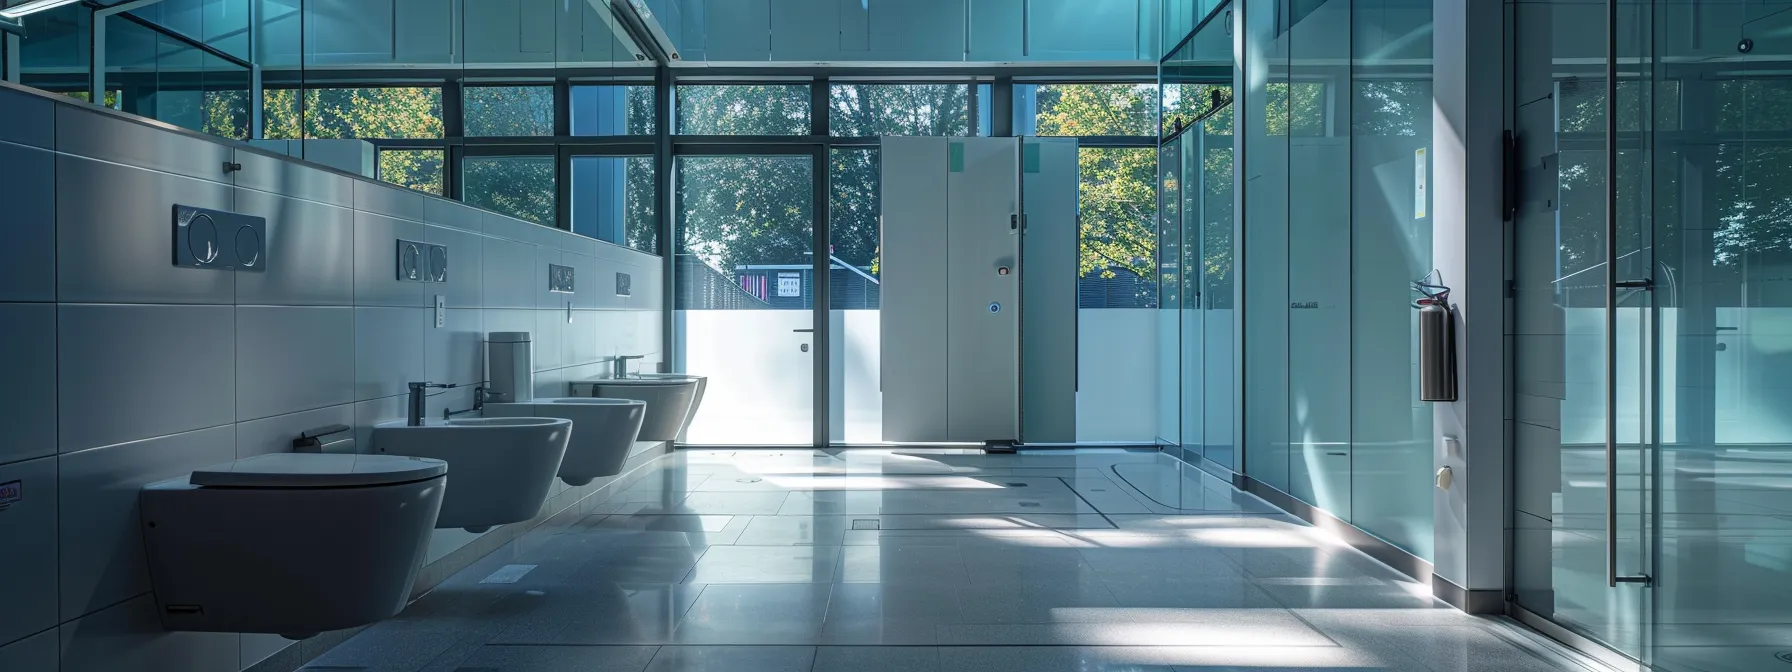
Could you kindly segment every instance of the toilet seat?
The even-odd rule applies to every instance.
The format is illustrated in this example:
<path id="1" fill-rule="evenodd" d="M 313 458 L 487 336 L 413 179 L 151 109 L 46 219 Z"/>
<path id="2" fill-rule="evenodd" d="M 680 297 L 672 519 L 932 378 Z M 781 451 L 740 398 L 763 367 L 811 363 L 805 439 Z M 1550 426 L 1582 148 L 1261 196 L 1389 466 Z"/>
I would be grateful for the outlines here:
<path id="1" fill-rule="evenodd" d="M 406 456 L 384 455 L 276 453 L 247 458 L 192 471 L 188 484 L 198 487 L 253 488 L 332 488 L 392 485 L 428 480 L 445 475 L 448 463 L 438 460 Z"/>

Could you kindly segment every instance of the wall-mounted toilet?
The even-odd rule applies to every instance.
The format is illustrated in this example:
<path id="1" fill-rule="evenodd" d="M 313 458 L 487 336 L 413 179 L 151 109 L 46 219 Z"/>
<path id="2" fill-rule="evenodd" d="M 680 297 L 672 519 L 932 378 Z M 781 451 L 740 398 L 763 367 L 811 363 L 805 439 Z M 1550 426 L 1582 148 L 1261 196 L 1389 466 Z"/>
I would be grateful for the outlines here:
<path id="1" fill-rule="evenodd" d="M 699 386 L 705 381 L 697 377 L 665 374 L 650 378 L 642 377 L 612 378 L 578 381 L 571 383 L 573 396 L 640 400 L 647 404 L 646 414 L 639 436 L 642 441 L 676 441 L 694 415 Z"/>
<path id="2" fill-rule="evenodd" d="M 574 429 L 557 475 L 571 486 L 586 485 L 596 478 L 616 475 L 620 473 L 638 436 L 647 413 L 647 403 L 639 400 L 578 397 L 562 398 L 538 398 L 526 403 L 485 403 L 483 412 L 486 417 L 544 417 L 570 419 Z"/>
<path id="3" fill-rule="evenodd" d="M 432 420 L 413 427 L 403 420 L 375 425 L 371 441 L 375 453 L 432 458 L 446 462 L 455 476 L 441 506 L 436 528 L 464 528 L 472 532 L 484 532 L 492 527 L 532 519 L 540 512 L 562 463 L 573 427 L 571 421 L 563 418 L 523 417 L 489 417 L 442 421 Z"/>
<path id="4" fill-rule="evenodd" d="M 163 626 L 168 630 L 280 634 L 293 639 L 369 624 L 395 615 L 404 608 L 426 553 L 427 543 L 443 501 L 448 465 L 438 460 L 379 455 L 279 453 L 248 458 L 197 470 L 190 475 L 147 485 L 140 492 L 142 527 L 153 591 Z"/>

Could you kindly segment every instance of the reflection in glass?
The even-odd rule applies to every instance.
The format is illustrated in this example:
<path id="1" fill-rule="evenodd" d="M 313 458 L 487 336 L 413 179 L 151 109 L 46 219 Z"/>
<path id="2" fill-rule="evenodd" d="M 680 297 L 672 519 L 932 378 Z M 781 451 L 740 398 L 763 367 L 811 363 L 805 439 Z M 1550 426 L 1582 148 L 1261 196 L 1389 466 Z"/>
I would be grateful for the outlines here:
<path id="1" fill-rule="evenodd" d="M 571 230 L 582 235 L 626 246 L 653 254 L 659 254 L 653 163 L 651 156 L 576 156 L 571 158 Z"/>
<path id="2" fill-rule="evenodd" d="M 831 135 L 842 137 L 922 136 L 963 136 L 969 134 L 969 84 L 833 84 L 830 89 L 829 131 Z"/>
<path id="3" fill-rule="evenodd" d="M 555 226 L 557 197 L 554 156 L 467 156 L 462 163 L 462 200 L 468 204 L 546 226 Z"/>
<path id="4" fill-rule="evenodd" d="M 550 136 L 554 134 L 554 111 L 553 88 L 549 86 L 470 86 L 463 89 L 463 121 L 465 135 L 469 137 L 501 137 Z"/>
<path id="5" fill-rule="evenodd" d="M 675 109 L 676 133 L 686 135 L 808 135 L 811 130 L 811 87 L 806 84 L 756 84 L 752 85 L 681 85 L 677 87 Z"/>
<path id="6" fill-rule="evenodd" d="M 380 149 L 377 155 L 376 177 L 381 180 L 412 189 L 442 196 L 445 165 L 444 151 L 437 149 Z"/>

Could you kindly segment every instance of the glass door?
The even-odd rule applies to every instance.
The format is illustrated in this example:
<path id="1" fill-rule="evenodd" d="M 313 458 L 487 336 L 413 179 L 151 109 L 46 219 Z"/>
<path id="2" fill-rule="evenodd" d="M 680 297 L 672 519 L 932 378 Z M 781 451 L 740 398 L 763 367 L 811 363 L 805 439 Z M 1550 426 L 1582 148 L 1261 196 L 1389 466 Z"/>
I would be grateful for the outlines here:
<path id="1" fill-rule="evenodd" d="M 1653 547 L 1656 401 L 1654 297 L 1660 287 L 1652 234 L 1649 143 L 1644 142 L 1652 110 L 1646 59 L 1635 58 L 1643 13 L 1630 6 L 1589 13 L 1582 4 L 1548 2 L 1513 5 L 1515 132 L 1518 196 L 1512 222 L 1512 399 L 1514 456 L 1513 587 L 1516 604 L 1532 614 L 1641 662 L 1648 657 Z M 1618 40 L 1560 39 L 1568 35 L 1612 35 L 1615 27 Z"/>
<path id="2" fill-rule="evenodd" d="M 1662 280 L 1659 291 L 1659 458 L 1656 481 L 1659 530 L 1649 662 L 1658 670 L 1677 672 L 1792 669 L 1792 507 L 1792 329 L 1792 291 L 1788 291 L 1787 221 L 1781 209 L 1792 200 L 1792 77 L 1785 61 L 1792 52 L 1792 16 L 1780 5 L 1747 4 L 1707 31 L 1721 37 L 1702 43 L 1660 43 L 1663 76 L 1655 89 L 1659 109 L 1671 106 L 1677 114 L 1656 119 L 1656 227 Z M 1660 4 L 1655 11 L 1669 17 L 1688 8 Z"/>
<path id="3" fill-rule="evenodd" d="M 816 226 L 817 196 L 826 194 L 824 154 L 808 146 L 768 145 L 736 147 L 707 147 L 675 158 L 675 357 L 683 372 L 708 378 L 703 401 L 690 426 L 685 443 L 701 445 L 827 445 L 825 393 L 828 388 L 825 321 L 816 319 L 829 308 L 826 269 L 826 228 Z"/>

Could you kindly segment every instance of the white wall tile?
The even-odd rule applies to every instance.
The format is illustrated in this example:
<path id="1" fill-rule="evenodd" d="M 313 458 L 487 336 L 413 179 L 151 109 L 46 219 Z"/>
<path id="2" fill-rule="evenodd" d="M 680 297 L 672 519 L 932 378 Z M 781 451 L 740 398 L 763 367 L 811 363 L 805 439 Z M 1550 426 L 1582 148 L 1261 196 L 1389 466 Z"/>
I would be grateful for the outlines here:
<path id="1" fill-rule="evenodd" d="M 548 275 L 550 265 L 565 265 L 563 258 L 567 254 L 551 246 L 536 246 L 535 264 L 531 272 L 531 285 L 535 308 L 564 308 L 565 302 L 573 298 L 569 295 L 551 292 L 549 288 Z"/>
<path id="2" fill-rule="evenodd" d="M 356 307 L 355 315 L 355 400 L 360 401 L 405 394 L 407 382 L 424 381 L 424 331 L 428 310 L 419 308 Z"/>
<path id="3" fill-rule="evenodd" d="M 534 346 L 533 363 L 536 371 L 541 371 L 568 366 L 565 334 L 568 327 L 567 320 L 568 311 L 562 309 L 543 309 L 534 311 L 536 319 L 532 337 Z"/>
<path id="4" fill-rule="evenodd" d="M 173 206 L 177 204 L 222 210 L 232 209 L 232 189 L 227 185 L 77 157 L 59 156 L 56 161 L 56 183 L 73 186 L 56 192 L 58 300 L 65 302 L 230 304 L 234 301 L 235 273 L 219 270 L 175 267 L 171 254 Z M 103 198 L 93 192 L 93 185 L 105 185 Z"/>
<path id="5" fill-rule="evenodd" d="M 600 350 L 599 319 L 599 311 L 582 310 L 573 312 L 573 323 L 566 325 L 564 335 L 567 366 L 592 363 L 613 356 Z"/>
<path id="6" fill-rule="evenodd" d="M 363 306 L 426 306 L 426 283 L 398 281 L 397 276 L 397 260 L 398 240 L 423 242 L 423 227 L 421 223 L 357 211 L 354 215 L 354 272 L 355 304 Z"/>
<path id="7" fill-rule="evenodd" d="M 173 133 L 117 115 L 69 106 L 60 106 L 56 117 L 56 150 L 62 154 L 89 158 L 227 184 L 230 178 L 222 166 L 233 157 L 233 150 L 227 145 L 180 133 Z M 108 184 L 107 199 L 94 199 L 115 203 L 118 195 L 106 181 L 79 184 Z M 171 216 L 171 210 L 162 210 L 163 216 Z"/>
<path id="8" fill-rule="evenodd" d="M 23 91 L 0 90 L 0 141 L 48 149 L 54 146 L 54 121 L 56 106 L 46 97 Z"/>
<path id="9" fill-rule="evenodd" d="M 424 221 L 429 224 L 449 227 L 476 233 L 483 231 L 484 211 L 442 198 L 426 197 L 424 204 Z"/>
<path id="10" fill-rule="evenodd" d="M 354 404 L 340 405 L 238 423 L 235 427 L 235 459 L 242 459 L 264 454 L 292 452 L 292 441 L 303 433 L 332 425 L 344 425 L 352 428 L 355 422 Z M 331 452 L 361 452 L 356 445 L 356 450 L 343 451 L 334 448 Z"/>
<path id="11" fill-rule="evenodd" d="M 8 427 L 5 440 L 0 442 L 0 463 L 9 462 L 54 454 L 57 446 L 56 309 L 55 304 L 0 304 L 0 343 L 5 343 L 13 361 L 7 368 L 7 382 L 0 389 L 0 424 Z"/>
<path id="12" fill-rule="evenodd" d="M 575 309 L 594 309 L 604 306 L 603 302 L 606 297 L 614 302 L 614 277 L 599 272 L 600 263 L 597 257 L 567 253 L 562 255 L 562 264 L 570 266 L 574 269 L 575 293 L 569 296 L 573 301 Z"/>
<path id="13" fill-rule="evenodd" d="M 434 327 L 433 310 L 425 312 L 425 373 L 422 379 L 434 382 L 462 384 L 478 384 L 485 380 L 483 311 L 476 309 L 448 309 L 446 313 L 445 327 L 439 329 Z"/>
<path id="14" fill-rule="evenodd" d="M 56 191 L 55 156 L 50 151 L 0 142 L 0 165 L 7 166 L 7 178 L 0 181 L 0 202 L 5 204 L 7 244 L 0 246 L 0 301 L 54 301 L 56 289 Z"/>
<path id="15" fill-rule="evenodd" d="M 9 672 L 58 672 L 59 664 L 59 646 L 58 633 L 54 628 L 20 641 L 0 646 L 0 669 Z M 4 118 L 5 114 L 0 114 L 0 119 Z"/>
<path id="16" fill-rule="evenodd" d="M 355 180 L 353 191 L 353 207 L 358 211 L 372 213 L 417 222 L 423 221 L 425 216 L 424 202 L 425 196 L 421 193 L 369 180 Z"/>
<path id="17" fill-rule="evenodd" d="M 59 449 L 67 452 L 227 424 L 234 420 L 235 308 L 228 306 L 118 305 L 61 304 L 58 311 L 58 349 Z"/>
<path id="18" fill-rule="evenodd" d="M 355 400 L 356 366 L 356 309 L 344 307 L 241 306 L 236 312 L 236 420 L 248 420 L 349 403 Z"/>
<path id="19" fill-rule="evenodd" d="M 357 449 L 359 453 L 373 453 L 372 429 L 375 425 L 386 422 L 406 419 L 406 399 L 402 397 L 388 397 L 386 398 L 356 403 L 354 409 L 354 421 Z"/>
<path id="20" fill-rule="evenodd" d="M 236 672 L 239 668 L 239 635 L 231 633 L 170 632 L 162 629 L 157 616 L 153 596 L 145 595 L 59 627 L 61 649 L 61 672 L 116 672 L 122 670 L 137 672 Z"/>
<path id="21" fill-rule="evenodd" d="M 528 332 L 532 334 L 536 330 L 535 313 L 534 309 L 502 309 L 488 308 L 483 311 L 484 321 L 484 329 L 487 334 L 498 332 Z"/>
<path id="22" fill-rule="evenodd" d="M 0 610 L 0 642 L 10 642 L 55 626 L 60 620 L 57 590 L 58 558 L 56 552 L 58 502 L 57 462 L 53 456 L 29 461 L 0 465 L 0 484 L 19 481 L 22 497 L 0 514 L 0 539 L 4 540 L 5 551 L 0 551 L 0 594 L 5 596 L 5 608 Z"/>
<path id="23" fill-rule="evenodd" d="M 138 505 L 139 490 L 144 485 L 189 473 L 194 469 L 234 460 L 234 427 L 227 426 L 61 455 L 59 459 L 59 483 L 60 615 L 65 622 L 151 590 L 145 561 Z M 142 669 L 120 666 L 112 669 Z"/>
<path id="24" fill-rule="evenodd" d="M 534 308 L 536 300 L 535 287 L 531 281 L 536 260 L 534 246 L 499 238 L 485 237 L 483 241 L 484 245 L 482 263 L 483 300 L 485 308 Z M 542 275 L 545 286 L 545 269 Z"/>
<path id="25" fill-rule="evenodd" d="M 234 212 L 261 217 L 267 219 L 266 272 L 236 274 L 236 302 L 240 304 L 269 305 L 351 305 L 354 299 L 354 213 L 349 209 L 257 191 L 236 189 Z"/>
<path id="26" fill-rule="evenodd" d="M 450 308 L 477 308 L 483 305 L 483 238 L 477 234 L 436 226 L 425 226 L 423 242 L 445 245 L 447 249 L 448 263 L 447 282 L 425 284 L 426 305 L 433 306 L 433 295 L 443 295 Z"/>
<path id="27" fill-rule="evenodd" d="M 353 206 L 353 179 L 344 175 L 274 156 L 236 147 L 233 160 L 242 165 L 241 169 L 230 173 L 233 184 L 240 188 L 273 193 L 288 197 L 348 208 Z"/>

